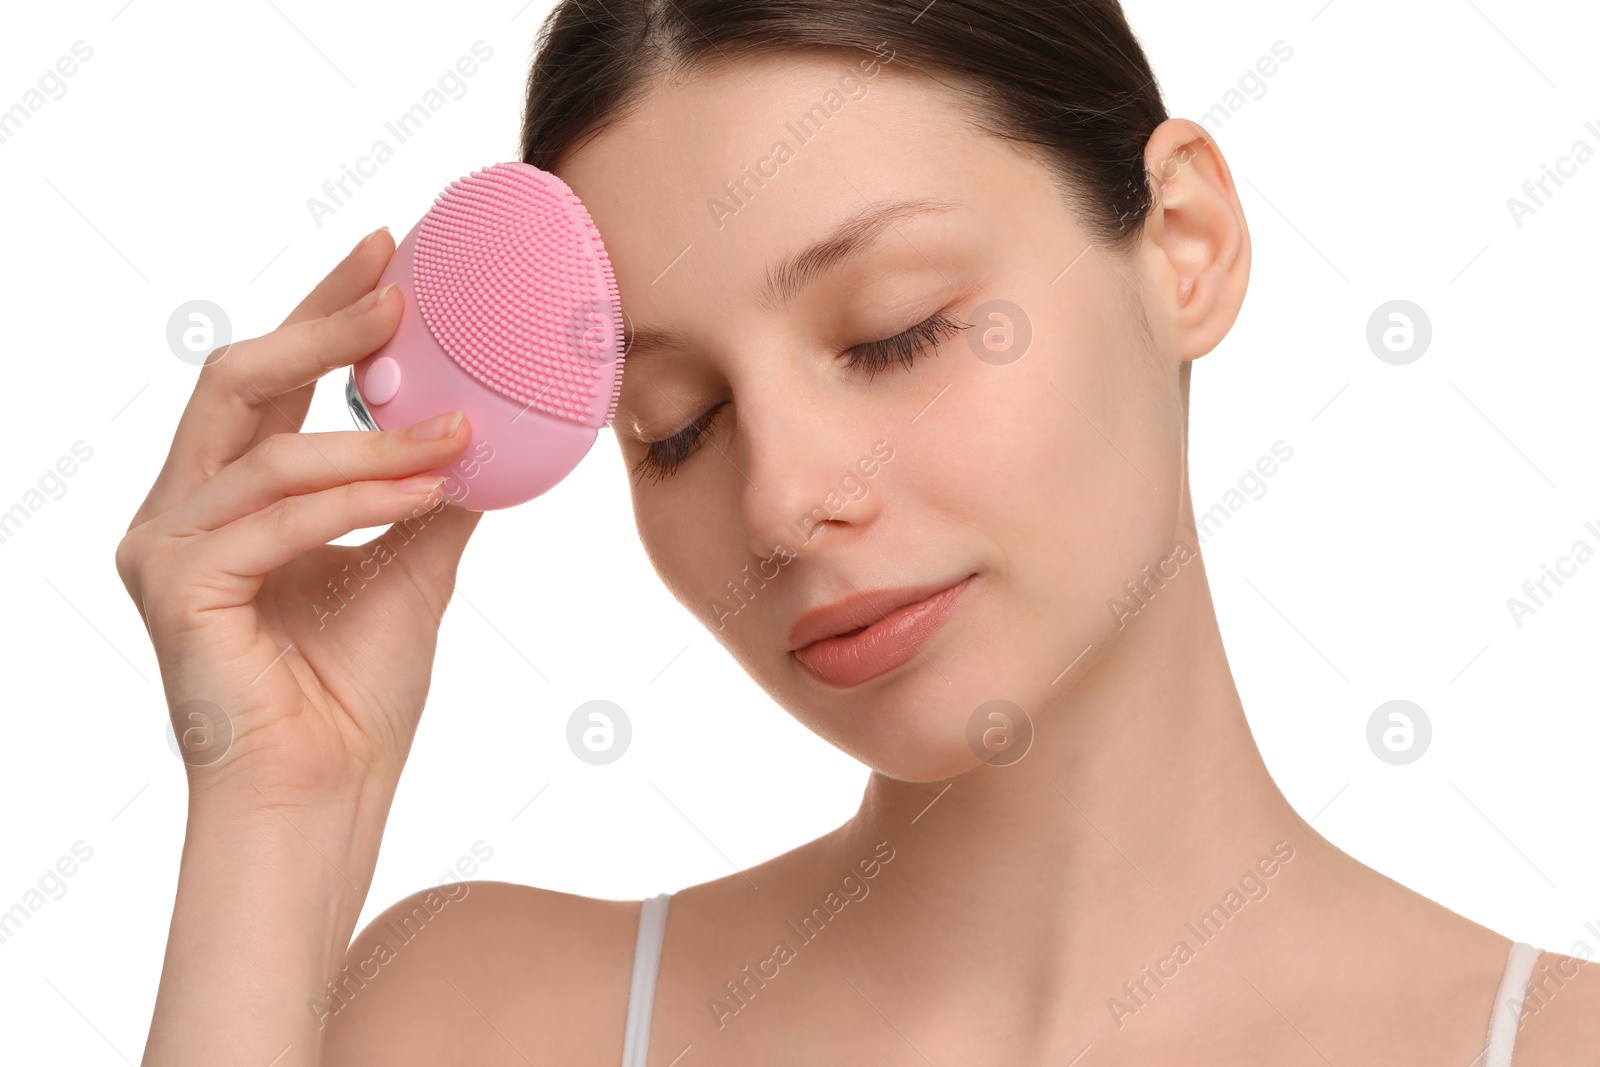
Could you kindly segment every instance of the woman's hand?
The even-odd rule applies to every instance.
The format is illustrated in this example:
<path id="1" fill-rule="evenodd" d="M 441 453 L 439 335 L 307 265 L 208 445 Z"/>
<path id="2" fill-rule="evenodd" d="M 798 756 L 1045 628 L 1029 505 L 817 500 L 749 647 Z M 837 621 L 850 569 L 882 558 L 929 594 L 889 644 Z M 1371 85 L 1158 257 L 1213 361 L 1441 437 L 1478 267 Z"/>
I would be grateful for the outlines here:
<path id="1" fill-rule="evenodd" d="M 409 749 L 428 690 L 438 625 L 451 596 L 458 559 L 480 515 L 443 503 L 435 478 L 410 478 L 456 460 L 472 434 L 458 411 L 400 431 L 299 434 L 317 379 L 365 358 L 389 340 L 406 311 L 398 289 L 373 291 L 395 247 L 382 229 L 346 257 L 272 333 L 217 350 L 202 369 L 163 468 L 117 550 L 116 567 L 148 627 L 196 801 L 221 789 L 237 805 L 311 805 L 393 788 Z M 350 531 L 392 523 L 386 534 L 358 548 L 326 544 Z"/>
<path id="2" fill-rule="evenodd" d="M 313 1010 L 332 989 L 371 882 L 384 823 L 427 693 L 440 618 L 450 598 L 460 555 L 480 516 L 446 504 L 411 476 L 450 465 L 470 441 L 470 429 L 451 412 L 424 424 L 426 431 L 299 433 L 317 379 L 372 354 L 392 336 L 404 311 L 398 291 L 373 292 L 394 249 L 392 237 L 380 230 L 344 259 L 274 332 L 212 353 L 179 423 L 166 463 L 117 550 L 116 565 L 154 644 L 190 782 L 188 822 L 164 964 L 144 1063 L 172 1067 L 271 1062 L 280 1067 L 315 1067 L 321 1059 L 323 1013 Z M 327 545 L 350 531 L 391 523 L 385 535 L 359 548 Z"/>

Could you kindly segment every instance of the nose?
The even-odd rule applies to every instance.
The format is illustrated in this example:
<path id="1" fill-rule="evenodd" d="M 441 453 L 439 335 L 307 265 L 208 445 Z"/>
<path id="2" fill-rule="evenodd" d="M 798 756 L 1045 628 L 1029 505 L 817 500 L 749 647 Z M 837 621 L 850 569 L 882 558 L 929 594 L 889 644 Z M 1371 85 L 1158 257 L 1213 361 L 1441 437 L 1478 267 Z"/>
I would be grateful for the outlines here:
<path id="1" fill-rule="evenodd" d="M 869 526 L 878 506 L 856 466 L 861 447 L 853 438 L 846 415 L 809 396 L 798 395 L 793 380 L 784 388 L 769 388 L 757 397 L 746 396 L 738 405 L 739 436 L 746 477 L 742 484 L 742 509 L 750 551 L 763 560 L 782 553 L 805 557 L 852 537 Z"/>

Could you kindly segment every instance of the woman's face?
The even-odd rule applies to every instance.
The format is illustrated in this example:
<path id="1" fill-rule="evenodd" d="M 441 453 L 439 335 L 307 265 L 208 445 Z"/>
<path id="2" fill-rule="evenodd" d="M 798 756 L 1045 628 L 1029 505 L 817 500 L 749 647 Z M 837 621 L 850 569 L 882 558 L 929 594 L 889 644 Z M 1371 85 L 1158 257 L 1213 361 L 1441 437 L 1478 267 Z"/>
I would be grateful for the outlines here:
<path id="1" fill-rule="evenodd" d="M 1184 460 L 1178 357 L 1142 327 L 1140 275 L 1095 247 L 1035 156 L 979 129 L 953 93 L 897 66 L 887 48 L 881 61 L 828 52 L 749 58 L 655 89 L 643 108 L 570 153 L 557 170 L 583 200 L 608 244 L 632 338 L 614 429 L 632 474 L 633 507 L 644 547 L 665 584 L 776 701 L 826 740 L 892 778 L 931 782 L 978 765 L 968 728 L 988 701 L 1009 700 L 1035 718 L 1079 676 L 1063 670 L 1091 644 L 1096 657 L 1115 641 L 1128 615 L 1109 606 L 1147 566 L 1173 571 Z M 971 576 L 942 625 L 917 645 L 889 638 L 876 658 L 836 640 L 796 651 L 790 634 L 804 613 L 865 593 L 874 617 Z M 853 239 L 813 247 L 854 222 Z"/>

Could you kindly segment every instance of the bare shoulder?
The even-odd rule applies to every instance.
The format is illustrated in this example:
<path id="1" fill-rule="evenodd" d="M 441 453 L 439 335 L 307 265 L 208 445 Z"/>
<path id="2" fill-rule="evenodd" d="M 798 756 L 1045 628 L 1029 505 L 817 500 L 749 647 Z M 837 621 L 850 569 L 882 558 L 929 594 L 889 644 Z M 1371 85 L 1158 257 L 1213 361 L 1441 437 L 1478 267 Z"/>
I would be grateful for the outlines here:
<path id="1" fill-rule="evenodd" d="M 324 1064 L 334 1067 L 422 1064 L 619 1063 L 640 902 L 597 899 L 507 883 L 486 881 L 456 883 L 420 890 L 384 910 L 353 940 L 338 980 L 307 1004 L 324 1029 Z"/>
<path id="2" fill-rule="evenodd" d="M 1573 1067 L 1600 1062 L 1600 964 L 1546 951 L 1541 955 L 1528 984 L 1519 1033 L 1515 1043 L 1515 1062 L 1518 1067 Z"/>

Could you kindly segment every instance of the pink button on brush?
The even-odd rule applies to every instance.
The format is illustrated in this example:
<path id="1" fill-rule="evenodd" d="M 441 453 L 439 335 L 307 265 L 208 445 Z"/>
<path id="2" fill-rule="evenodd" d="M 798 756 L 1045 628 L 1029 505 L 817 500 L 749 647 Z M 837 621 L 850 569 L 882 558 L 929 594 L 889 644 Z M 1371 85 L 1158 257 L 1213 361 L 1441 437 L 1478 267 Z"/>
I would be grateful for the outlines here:
<path id="1" fill-rule="evenodd" d="M 504 509 L 530 500 L 553 488 L 575 468 L 613 417 L 622 383 L 624 330 L 617 284 L 602 240 L 580 198 L 557 176 L 522 162 L 499 163 L 452 183 L 398 246 L 377 287 L 395 282 L 406 299 L 400 323 L 389 343 L 353 367 L 345 395 L 357 423 L 367 429 L 393 430 L 460 407 L 472 427 L 473 438 L 455 464 L 432 472 L 446 477 L 445 499 L 473 511 Z"/>

